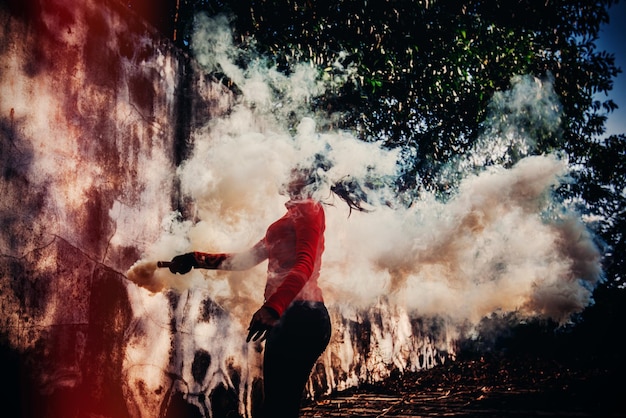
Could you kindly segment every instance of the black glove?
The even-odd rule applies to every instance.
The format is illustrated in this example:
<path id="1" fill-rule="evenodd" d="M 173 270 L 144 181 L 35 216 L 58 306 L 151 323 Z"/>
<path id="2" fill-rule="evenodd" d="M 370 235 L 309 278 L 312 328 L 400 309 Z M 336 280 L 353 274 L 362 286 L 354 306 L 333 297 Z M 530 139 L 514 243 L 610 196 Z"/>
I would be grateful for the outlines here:
<path id="1" fill-rule="evenodd" d="M 253 316 L 248 330 L 249 332 L 245 342 L 249 342 L 251 340 L 256 341 L 260 339 L 262 341 L 267 337 L 266 333 L 279 321 L 279 315 L 275 310 L 264 306 L 259 309 Z"/>
<path id="2" fill-rule="evenodd" d="M 187 253 L 181 255 L 175 256 L 171 261 L 169 268 L 170 271 L 175 274 L 176 273 L 185 274 L 189 272 L 193 268 L 198 267 L 198 263 L 194 253 Z"/>

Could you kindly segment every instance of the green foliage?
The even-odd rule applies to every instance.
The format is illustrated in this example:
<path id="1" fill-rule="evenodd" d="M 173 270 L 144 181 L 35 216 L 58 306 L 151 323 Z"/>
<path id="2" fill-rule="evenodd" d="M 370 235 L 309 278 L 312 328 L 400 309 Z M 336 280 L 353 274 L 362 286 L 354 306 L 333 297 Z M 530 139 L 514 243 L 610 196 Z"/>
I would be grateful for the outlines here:
<path id="1" fill-rule="evenodd" d="M 588 144 L 584 158 L 585 164 L 578 173 L 577 181 L 572 184 L 570 192 L 572 196 L 581 196 L 582 213 L 592 213 L 597 220 L 589 222 L 603 240 L 606 246 L 604 266 L 609 280 L 608 287 L 624 286 L 626 278 L 626 260 L 624 256 L 626 250 L 626 134 L 608 137 Z"/>

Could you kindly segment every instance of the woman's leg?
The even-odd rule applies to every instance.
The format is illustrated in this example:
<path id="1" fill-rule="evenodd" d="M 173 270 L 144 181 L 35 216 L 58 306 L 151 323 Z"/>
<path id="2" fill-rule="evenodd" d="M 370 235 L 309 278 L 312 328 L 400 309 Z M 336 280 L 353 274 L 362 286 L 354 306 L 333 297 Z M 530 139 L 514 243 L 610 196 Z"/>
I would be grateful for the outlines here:
<path id="1" fill-rule="evenodd" d="M 313 366 L 330 341 L 331 328 L 329 315 L 323 303 L 298 301 L 293 303 L 282 316 L 279 322 L 270 332 L 265 343 L 264 362 L 264 392 L 265 396 L 264 409 L 266 418 L 285 418 L 298 417 L 303 392 L 310 373 Z"/>

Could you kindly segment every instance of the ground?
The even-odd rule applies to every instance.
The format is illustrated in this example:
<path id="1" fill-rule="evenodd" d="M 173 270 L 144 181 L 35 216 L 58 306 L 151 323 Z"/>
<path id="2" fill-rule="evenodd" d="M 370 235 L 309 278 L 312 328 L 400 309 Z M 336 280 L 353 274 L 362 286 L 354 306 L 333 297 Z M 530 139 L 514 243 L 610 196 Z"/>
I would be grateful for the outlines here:
<path id="1" fill-rule="evenodd" d="M 626 396 L 624 392 L 623 367 L 586 360 L 564 361 L 526 356 L 507 357 L 494 355 L 487 355 L 456 361 L 424 371 L 394 376 L 381 383 L 364 385 L 358 388 L 331 395 L 305 406 L 302 411 L 301 417 L 349 417 L 354 418 L 377 417 L 484 417 L 503 418 L 540 416 L 545 417 L 626 417 Z"/>

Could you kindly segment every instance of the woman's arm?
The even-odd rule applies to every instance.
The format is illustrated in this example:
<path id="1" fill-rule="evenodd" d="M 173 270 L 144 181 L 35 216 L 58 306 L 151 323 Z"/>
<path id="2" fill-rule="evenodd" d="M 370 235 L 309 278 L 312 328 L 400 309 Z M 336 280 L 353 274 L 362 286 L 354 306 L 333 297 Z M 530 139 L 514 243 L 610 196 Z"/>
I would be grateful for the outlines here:
<path id="1" fill-rule="evenodd" d="M 172 273 L 186 274 L 193 268 L 231 270 L 245 270 L 253 267 L 267 258 L 267 250 L 263 239 L 249 250 L 238 253 L 208 253 L 196 251 L 177 256 L 172 259 L 169 268 Z"/>
<path id="2" fill-rule="evenodd" d="M 233 271 L 238 270 L 247 270 L 257 265 L 269 257 L 264 238 L 250 249 L 246 251 L 236 253 L 220 254 L 215 254 L 197 253 L 199 258 L 208 256 L 207 267 L 200 266 L 200 268 L 211 268 L 223 270 L 229 270 Z"/>

